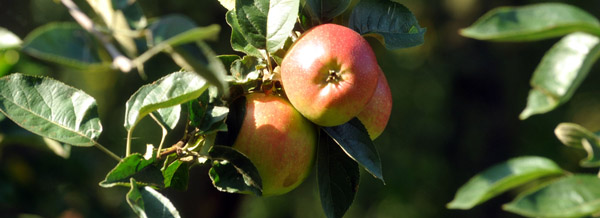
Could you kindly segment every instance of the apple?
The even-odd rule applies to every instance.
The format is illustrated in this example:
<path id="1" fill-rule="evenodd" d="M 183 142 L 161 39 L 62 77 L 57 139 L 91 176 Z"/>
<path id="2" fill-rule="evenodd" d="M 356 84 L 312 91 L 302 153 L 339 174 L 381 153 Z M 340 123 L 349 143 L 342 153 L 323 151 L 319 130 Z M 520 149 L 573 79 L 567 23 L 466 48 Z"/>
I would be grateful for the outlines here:
<path id="1" fill-rule="evenodd" d="M 283 89 L 292 105 L 305 117 L 316 124 L 322 126 L 335 126 L 343 124 L 355 117 L 362 111 L 375 91 L 380 70 L 375 55 L 367 41 L 358 33 L 346 27 L 335 24 L 322 24 L 307 31 L 293 44 L 281 63 L 281 77 Z"/>
<path id="2" fill-rule="evenodd" d="M 363 111 L 359 113 L 357 117 L 363 124 L 366 128 L 370 136 L 371 140 L 376 139 L 384 130 L 389 120 L 391 112 L 392 106 L 392 98 L 391 91 L 384 73 L 380 70 L 378 82 L 375 92 Z"/>
<path id="3" fill-rule="evenodd" d="M 246 112 L 240 131 L 234 143 L 233 147 L 248 157 L 256 167 L 262 179 L 263 191 L 263 196 L 284 194 L 292 190 L 302 183 L 310 172 L 315 156 L 317 140 L 317 132 L 315 126 L 305 118 L 286 100 L 278 96 L 261 93 L 252 93 L 246 96 Z"/>

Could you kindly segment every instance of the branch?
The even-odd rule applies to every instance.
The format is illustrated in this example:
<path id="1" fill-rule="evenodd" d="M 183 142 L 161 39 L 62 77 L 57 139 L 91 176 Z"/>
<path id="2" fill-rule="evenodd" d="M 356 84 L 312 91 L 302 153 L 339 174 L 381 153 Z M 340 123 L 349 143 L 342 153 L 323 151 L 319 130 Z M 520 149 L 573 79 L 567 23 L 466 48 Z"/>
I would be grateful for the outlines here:
<path id="1" fill-rule="evenodd" d="M 131 71 L 133 66 L 131 60 L 119 52 L 119 51 L 109 40 L 105 35 L 96 30 L 95 25 L 91 19 L 84 14 L 72 0 L 61 0 L 62 4 L 68 8 L 69 12 L 74 19 L 87 31 L 94 35 L 101 42 L 113 59 L 113 65 L 123 72 L 127 72 Z"/>

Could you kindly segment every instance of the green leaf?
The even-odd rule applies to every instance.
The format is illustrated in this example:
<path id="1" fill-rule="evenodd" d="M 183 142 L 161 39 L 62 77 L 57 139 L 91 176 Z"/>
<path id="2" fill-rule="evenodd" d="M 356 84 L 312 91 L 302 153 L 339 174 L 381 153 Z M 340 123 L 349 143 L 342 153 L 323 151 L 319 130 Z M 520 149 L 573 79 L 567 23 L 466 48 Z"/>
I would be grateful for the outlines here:
<path id="1" fill-rule="evenodd" d="M 157 120 L 159 122 L 165 127 L 167 131 L 170 131 L 174 129 L 178 123 L 180 118 L 181 108 L 180 104 L 175 106 L 165 108 L 161 108 L 157 110 L 152 112 L 152 113 Z"/>
<path id="2" fill-rule="evenodd" d="M 490 11 L 477 20 L 474 24 L 460 32 L 463 36 L 483 40 L 512 41 L 527 41 L 545 39 L 560 36 L 579 31 L 600 35 L 600 23 L 595 17 L 584 11 L 576 7 L 562 3 L 541 3 L 518 7 L 501 7 Z"/>
<path id="3" fill-rule="evenodd" d="M 184 162 L 179 160 L 175 160 L 170 164 L 168 166 L 163 172 L 165 188 L 170 187 L 180 190 L 187 190 L 189 178 L 189 169 L 188 164 Z"/>
<path id="4" fill-rule="evenodd" d="M 349 6 L 352 0 L 306 0 L 306 5 L 308 8 L 310 15 L 323 23 L 326 23 L 330 21 L 335 17 L 341 15 Z"/>
<path id="5" fill-rule="evenodd" d="M 550 111 L 570 99 L 575 91 L 587 75 L 590 69 L 600 54 L 600 38 L 584 33 L 572 33 L 563 38 L 550 49 L 544 56 L 535 71 L 531 81 L 532 89 L 529 95 L 527 105 L 523 112 L 519 115 L 521 119 L 525 119 L 532 115 L 545 113 Z"/>
<path id="6" fill-rule="evenodd" d="M 597 135 L 583 127 L 577 124 L 573 123 L 562 123 L 557 126 L 555 130 L 555 134 L 562 143 L 567 146 L 583 149 L 585 149 L 588 154 L 587 159 L 580 162 L 580 165 L 584 167 L 600 167 L 600 136 Z"/>
<path id="7" fill-rule="evenodd" d="M 88 32 L 75 23 L 50 23 L 36 29 L 31 32 L 24 40 L 22 49 L 25 53 L 44 60 L 73 67 L 82 68 L 95 67 L 109 67 L 110 63 L 103 63 L 98 53 L 99 49 L 96 42 Z"/>
<path id="8" fill-rule="evenodd" d="M 16 35 L 8 30 L 2 27 L 0 27 L 0 50 L 15 48 L 20 46 L 22 42 L 20 38 Z"/>
<path id="9" fill-rule="evenodd" d="M 300 0 L 236 0 L 236 6 L 235 10 L 237 21 L 240 27 L 240 31 L 252 46 L 261 49 L 266 49 L 270 54 L 283 47 L 286 40 L 290 34 L 296 22 L 299 10 L 299 4 Z"/>
<path id="10" fill-rule="evenodd" d="M 447 208 L 452 209 L 470 209 L 477 205 L 482 203 L 493 197 L 511 189 L 531 181 L 544 177 L 563 174 L 563 170 L 551 160 L 543 157 L 527 156 L 510 159 L 503 163 L 499 164 L 487 169 L 481 173 L 474 176 L 464 185 L 458 190 L 455 197 L 451 202 L 447 204 Z"/>
<path id="11" fill-rule="evenodd" d="M 164 179 L 160 170 L 154 165 L 156 160 L 154 155 L 149 159 L 145 159 L 143 155 L 135 153 L 128 156 L 118 163 L 116 167 L 111 170 L 103 181 L 98 184 L 105 188 L 119 185 L 128 186 L 131 178 L 135 178 L 138 184 L 146 185 L 150 185 L 158 187 L 164 187 Z"/>
<path id="12" fill-rule="evenodd" d="M 25 75 L 17 73 L 0 78 L 0 111 L 20 126 L 38 135 L 76 146 L 94 146 L 102 130 L 102 127 L 97 112 L 97 108 L 95 99 L 80 90 L 76 89 L 58 81 L 52 79 Z"/>
<path id="13" fill-rule="evenodd" d="M 354 8 L 350 16 L 349 27 L 362 35 L 375 37 L 389 49 L 396 49 L 413 47 L 424 43 L 424 36 L 426 29 L 420 27 L 416 18 L 409 9 L 399 3 L 386 0 L 362 0 Z"/>
<path id="14" fill-rule="evenodd" d="M 121 10 L 130 28 L 137 30 L 140 30 L 146 27 L 148 23 L 143 11 L 142 7 L 140 6 L 138 2 L 134 2 L 128 5 L 127 5 L 123 8 Z"/>
<path id="15" fill-rule="evenodd" d="M 325 132 L 321 132 L 319 140 L 317 162 L 317 176 L 321 203 L 327 217 L 331 218 L 338 217 L 342 217 L 351 205 L 358 189 L 360 175 L 358 165 L 355 161 L 348 157 L 339 147 Z"/>
<path id="16" fill-rule="evenodd" d="M 240 59 L 241 58 L 237 55 L 218 55 L 217 57 L 223 64 L 226 69 L 228 69 L 230 68 L 232 63 L 236 60 Z"/>
<path id="17" fill-rule="evenodd" d="M 365 128 L 356 117 L 348 122 L 339 126 L 329 127 L 324 127 L 322 128 L 327 134 L 333 138 L 337 144 L 339 144 L 346 154 L 357 162 L 375 177 L 379 179 L 383 182 L 384 180 L 382 174 L 381 161 L 378 153 Z"/>
<path id="18" fill-rule="evenodd" d="M 236 51 L 242 52 L 248 55 L 258 57 L 262 57 L 262 55 L 258 48 L 254 47 L 246 38 L 242 32 L 243 31 L 238 22 L 237 16 L 234 10 L 231 10 L 226 13 L 226 21 L 232 29 L 231 37 L 230 41 L 232 48 Z"/>
<path id="19" fill-rule="evenodd" d="M 209 87 L 208 83 L 202 78 L 196 74 L 188 72 L 175 72 L 164 77 L 151 84 L 145 85 L 143 86 L 134 93 L 126 103 L 125 128 L 129 131 L 145 116 L 152 112 L 162 108 L 166 108 L 185 103 L 198 97 Z"/>
<path id="20" fill-rule="evenodd" d="M 212 147 L 209 151 L 210 158 L 214 160 L 213 167 L 210 169 L 209 174 L 214 186 L 220 191 L 234 193 L 247 193 L 251 192 L 259 196 L 262 195 L 262 181 L 257 169 L 245 155 L 231 147 L 225 146 L 217 146 Z"/>
<path id="21" fill-rule="evenodd" d="M 204 78 L 209 82 L 218 88 L 220 93 L 227 93 L 226 75 L 227 73 L 221 61 L 217 58 L 215 53 L 203 42 L 196 42 L 196 44 L 187 44 L 175 47 L 170 54 L 174 61 L 180 66 L 189 71 L 195 72 Z"/>
<path id="22" fill-rule="evenodd" d="M 130 182 L 131 188 L 127 195 L 126 199 L 128 203 L 133 210 L 139 217 L 148 218 L 179 218 L 180 214 L 174 206 L 169 199 L 164 196 L 157 191 L 147 186 L 139 187 L 135 179 L 131 178 Z"/>
<path id="23" fill-rule="evenodd" d="M 243 96 L 232 101 L 229 107 L 229 111 L 226 120 L 227 132 L 219 132 L 217 139 L 217 144 L 231 146 L 233 145 L 240 131 L 245 117 L 246 111 L 246 98 Z"/>
<path id="24" fill-rule="evenodd" d="M 235 83 L 239 83 L 240 84 L 245 83 L 250 81 L 254 81 L 258 79 L 261 73 L 261 69 L 266 68 L 266 65 L 259 59 L 255 57 L 251 56 L 245 56 L 241 59 L 235 60 L 231 65 L 230 72 L 233 78 Z M 255 85 L 257 84 L 252 84 Z"/>
<path id="25" fill-rule="evenodd" d="M 502 209 L 525 216 L 534 217 L 580 217 L 589 216 L 600 211 L 600 179 L 594 175 L 582 174 L 562 178 L 534 191 L 523 193 L 510 203 L 504 205 Z"/>

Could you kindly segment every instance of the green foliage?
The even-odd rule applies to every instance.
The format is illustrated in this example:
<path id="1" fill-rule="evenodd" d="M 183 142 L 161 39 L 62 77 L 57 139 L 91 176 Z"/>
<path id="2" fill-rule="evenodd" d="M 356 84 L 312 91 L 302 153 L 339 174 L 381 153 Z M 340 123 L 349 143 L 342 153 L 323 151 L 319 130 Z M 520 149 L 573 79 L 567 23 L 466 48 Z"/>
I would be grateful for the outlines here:
<path id="1" fill-rule="evenodd" d="M 317 175 L 321 204 L 327 217 L 331 218 L 338 217 L 342 217 L 346 212 L 352 203 L 358 190 L 359 180 L 360 175 L 359 171 L 358 164 L 347 155 L 343 151 L 336 142 L 322 130 L 319 135 L 319 139 L 317 159 Z"/>
<path id="2" fill-rule="evenodd" d="M 151 84 L 143 86 L 131 96 L 126 105 L 125 128 L 129 131 L 145 116 L 158 109 L 171 107 L 185 103 L 198 97 L 207 89 L 209 85 L 202 77 L 190 72 L 176 72 L 164 77 Z"/>
<path id="3" fill-rule="evenodd" d="M 0 111 L 9 118 L 22 127 L 36 134 L 62 142 L 77 146 L 94 146 L 102 130 L 102 126 L 98 117 L 96 103 L 95 99 L 83 92 L 58 81 L 52 79 L 25 75 L 17 73 L 0 78 Z"/>
<path id="4" fill-rule="evenodd" d="M 575 91 L 587 75 L 591 67 L 600 55 L 600 39 L 596 36 L 583 33 L 573 33 L 566 36 L 553 46 L 545 55 L 535 71 L 531 80 L 532 89 L 529 94 L 527 106 L 521 114 L 521 119 L 525 119 L 534 114 L 541 114 L 552 110 L 561 104 L 569 100 Z"/>
<path id="5" fill-rule="evenodd" d="M 108 173 L 106 177 L 99 185 L 103 187 L 111 187 L 119 185 L 124 186 L 130 186 L 130 178 L 135 178 L 137 183 L 141 185 L 149 185 L 157 187 L 164 187 L 164 179 L 159 168 L 156 167 L 156 157 L 153 155 L 147 159 L 142 154 L 134 153 L 125 158 L 113 169 Z"/>
<path id="6" fill-rule="evenodd" d="M 224 146 L 213 146 L 209 151 L 209 155 L 214 162 L 209 174 L 214 186 L 219 190 L 232 193 L 246 193 L 251 192 L 259 196 L 262 195 L 262 181 L 257 169 L 247 157 L 232 147 Z"/>
<path id="7" fill-rule="evenodd" d="M 350 0 L 306 0 L 304 6 L 306 11 L 308 9 L 309 16 L 314 20 L 313 23 L 325 23 L 330 21 L 334 18 L 342 14 L 350 5 L 352 1 Z"/>
<path id="8" fill-rule="evenodd" d="M 347 154 L 376 178 L 377 178 L 384 182 L 381 166 L 381 161 L 378 153 L 368 134 L 366 129 L 358 119 L 354 118 L 348 122 L 339 126 L 329 127 L 323 127 L 324 132 L 332 138 L 343 150 Z"/>
<path id="9" fill-rule="evenodd" d="M 349 27 L 361 34 L 367 36 L 372 36 L 376 38 L 389 49 L 396 49 L 412 47 L 423 44 L 424 40 L 425 28 L 421 28 L 412 12 L 402 4 L 386 0 L 362 0 L 354 8 L 350 17 Z"/>
<path id="10" fill-rule="evenodd" d="M 573 6 L 561 3 L 542 3 L 519 7 L 502 7 L 492 10 L 484 15 L 471 26 L 462 30 L 461 33 L 464 36 L 482 40 L 513 41 L 528 41 L 537 40 L 560 36 L 579 31 L 600 35 L 600 23 L 597 18 L 582 10 Z"/>
<path id="11" fill-rule="evenodd" d="M 525 216 L 534 217 L 577 217 L 590 216 L 600 211 L 600 179 L 593 175 L 579 174 L 562 178 L 538 189 L 531 192 L 525 192 L 517 197 L 514 201 L 504 206 L 503 209 Z"/>
<path id="12" fill-rule="evenodd" d="M 563 174 L 563 170 L 551 160 L 547 158 L 532 156 L 530 157 L 518 157 L 496 165 L 476 175 L 458 190 L 456 196 L 452 202 L 448 203 L 447 207 L 451 209 L 469 209 L 483 202 L 504 192 L 516 187 L 543 177 L 559 175 Z"/>
<path id="13" fill-rule="evenodd" d="M 172 203 L 164 196 L 155 190 L 147 186 L 140 187 L 135 179 L 131 178 L 130 185 L 131 183 L 131 188 L 127 195 L 127 201 L 130 206 L 133 210 L 139 217 L 148 218 L 154 217 L 161 218 L 178 218 L 180 217 L 179 213 Z"/>
<path id="14" fill-rule="evenodd" d="M 99 53 L 102 50 L 98 47 L 94 38 L 86 31 L 78 25 L 74 23 L 51 23 L 38 28 L 30 33 L 23 41 L 22 50 L 28 54 L 41 59 L 73 67 L 82 68 L 105 68 L 109 66 L 102 59 Z"/>

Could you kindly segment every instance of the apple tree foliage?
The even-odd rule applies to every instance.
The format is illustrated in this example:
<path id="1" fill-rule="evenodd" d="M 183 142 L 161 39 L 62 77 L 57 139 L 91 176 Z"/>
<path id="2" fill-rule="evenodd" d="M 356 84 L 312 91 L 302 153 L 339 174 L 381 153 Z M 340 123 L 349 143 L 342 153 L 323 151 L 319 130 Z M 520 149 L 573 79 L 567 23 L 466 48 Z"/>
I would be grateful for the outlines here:
<path id="1" fill-rule="evenodd" d="M 591 67 L 597 60 L 600 55 L 600 21 L 594 16 L 579 8 L 567 4 L 557 3 L 539 3 L 520 7 L 502 7 L 491 10 L 470 26 L 460 31 L 463 36 L 481 40 L 508 42 L 519 42 L 540 40 L 558 37 L 562 37 L 555 45 L 546 52 L 533 74 L 526 108 L 521 112 L 520 119 L 526 119 L 532 115 L 546 113 L 568 101 L 587 75 Z M 511 202 L 504 205 L 503 210 L 529 217 L 580 217 L 597 216 L 600 211 L 600 175 L 568 172 L 549 159 L 537 156 L 522 156 L 497 164 L 474 176 L 458 190 L 455 197 L 446 207 L 453 209 L 470 209 L 500 194 L 520 187 L 518 196 Z M 555 130 L 555 135 L 566 146 L 587 151 L 587 157 L 580 162 L 581 167 L 600 168 L 600 132 L 594 133 L 575 123 L 560 123 Z"/>
<path id="2" fill-rule="evenodd" d="M 157 54 L 165 53 L 181 68 L 139 88 L 129 99 L 125 106 L 123 126 L 127 133 L 125 154 L 115 154 L 97 141 L 103 131 L 95 98 L 54 78 L 31 76 L 27 72 L 10 74 L 0 78 L 0 121 L 9 119 L 21 127 L 39 136 L 59 155 L 67 157 L 71 147 L 96 147 L 118 162 L 99 185 L 105 188 L 120 186 L 128 187 L 129 191 L 124 198 L 139 217 L 180 217 L 177 207 L 158 191 L 168 187 L 184 190 L 188 187 L 189 168 L 201 164 L 211 164 L 209 176 L 218 190 L 235 193 L 253 193 L 260 196 L 262 192 L 261 178 L 252 162 L 244 155 L 230 146 L 237 136 L 244 114 L 243 105 L 232 100 L 251 91 L 281 88 L 274 75 L 288 48 L 305 31 L 314 26 L 325 23 L 336 23 L 347 26 L 366 37 L 375 37 L 390 50 L 417 46 L 424 42 L 425 29 L 420 27 L 414 15 L 402 4 L 388 0 L 240 0 L 218 0 L 228 11 L 223 17 L 231 28 L 231 48 L 240 53 L 216 55 L 206 42 L 216 40 L 221 27 L 217 25 L 197 26 L 188 16 L 175 14 L 148 19 L 138 2 L 129 0 L 87 0 L 92 10 L 85 15 L 72 0 L 61 0 L 76 22 L 53 22 L 35 29 L 22 40 L 9 30 L 0 27 L 0 49 L 19 51 L 42 60 L 84 71 L 104 70 L 137 71 L 142 79 L 146 78 L 143 65 Z M 329 217 L 342 217 L 351 204 L 358 189 L 360 167 L 383 182 L 382 165 L 379 155 L 364 126 L 356 118 L 340 126 L 319 128 L 319 140 L 316 167 L 320 198 L 325 214 Z M 147 146 L 145 154 L 130 152 L 135 128 L 144 117 L 151 117 L 162 130 L 162 139 Z M 186 125 L 178 143 L 164 146 L 165 138 L 178 124 Z M 590 63 L 586 58 L 592 55 L 580 54 L 586 64 L 574 73 L 574 81 L 580 81 Z M 561 29 L 594 31 L 596 26 L 582 24 L 572 27 L 568 23 Z M 580 33 L 572 37 L 587 39 L 585 46 L 594 46 L 595 36 Z M 534 173 L 539 177 L 547 174 Z"/>

